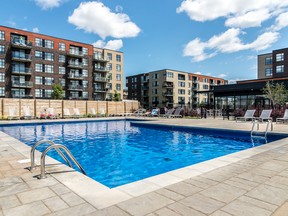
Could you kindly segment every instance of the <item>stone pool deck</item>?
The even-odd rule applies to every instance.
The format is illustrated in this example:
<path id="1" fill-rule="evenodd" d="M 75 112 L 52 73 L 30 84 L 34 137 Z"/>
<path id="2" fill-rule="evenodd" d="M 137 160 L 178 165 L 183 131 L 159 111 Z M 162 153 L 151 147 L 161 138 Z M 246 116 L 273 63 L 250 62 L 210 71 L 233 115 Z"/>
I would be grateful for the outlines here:
<path id="1" fill-rule="evenodd" d="M 37 176 L 40 172 L 39 168 L 32 172 L 25 168 L 30 166 L 29 159 L 30 147 L 0 131 L 0 216 L 37 215 L 109 215 L 113 216 L 142 215 L 154 216 L 159 215 L 171 216 L 178 215 L 201 216 L 207 215 L 218 216 L 264 216 L 268 215 L 281 216 L 288 216 L 288 138 L 251 149 L 246 150 L 156 176 L 115 188 L 110 189 L 63 165 L 57 166 L 50 166 L 46 169 L 51 172 L 46 179 L 38 180 Z M 251 130 L 251 123 L 236 123 L 232 121 L 217 119 L 161 119 L 153 118 L 152 124 L 167 124 L 193 127 L 218 128 L 241 130 Z M 274 124 L 274 132 L 288 133 L 288 125 L 280 124 Z M 58 162 L 48 158 L 49 164 Z M 36 153 L 36 157 L 39 161 L 40 154 Z"/>

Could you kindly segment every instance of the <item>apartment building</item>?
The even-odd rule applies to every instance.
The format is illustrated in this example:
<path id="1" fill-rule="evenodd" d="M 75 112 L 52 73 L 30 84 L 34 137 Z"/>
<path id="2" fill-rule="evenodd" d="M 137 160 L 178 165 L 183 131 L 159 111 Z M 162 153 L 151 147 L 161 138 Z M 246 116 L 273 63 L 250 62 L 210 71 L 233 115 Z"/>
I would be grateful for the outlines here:
<path id="1" fill-rule="evenodd" d="M 214 85 L 222 85 L 228 83 L 224 79 L 201 75 L 185 72 L 174 70 L 166 69 L 155 71 L 150 72 L 126 77 L 126 86 L 128 89 L 128 99 L 138 100 L 142 106 L 146 108 L 155 107 L 160 107 L 187 106 L 191 106 L 196 107 L 203 103 L 208 104 L 213 100 L 213 96 L 210 92 Z"/>
<path id="2" fill-rule="evenodd" d="M 47 99 L 51 98 L 52 88 L 53 83 L 59 84 L 63 87 L 65 99 L 90 100 L 111 100 L 115 90 L 123 97 L 123 53 L 111 50 L 96 48 L 89 44 L 64 39 L 7 27 L 0 25 L 0 97 L 11 98 L 40 98 Z"/>

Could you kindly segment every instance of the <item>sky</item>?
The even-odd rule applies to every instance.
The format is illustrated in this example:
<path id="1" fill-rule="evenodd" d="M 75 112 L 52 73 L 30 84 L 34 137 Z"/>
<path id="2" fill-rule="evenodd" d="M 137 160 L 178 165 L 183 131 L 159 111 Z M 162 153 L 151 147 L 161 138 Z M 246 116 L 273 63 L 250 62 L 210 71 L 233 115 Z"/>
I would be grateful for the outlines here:
<path id="1" fill-rule="evenodd" d="M 232 83 L 238 80 L 257 79 L 257 55 L 268 53 L 274 50 L 288 47 L 288 0 L 141 0 L 104 0 L 92 1 L 70 0 L 1 0 L 0 25 L 11 27 L 90 44 L 98 47 L 116 50 L 124 52 L 124 77 L 128 76 L 163 69 L 170 69 L 224 78 Z"/>

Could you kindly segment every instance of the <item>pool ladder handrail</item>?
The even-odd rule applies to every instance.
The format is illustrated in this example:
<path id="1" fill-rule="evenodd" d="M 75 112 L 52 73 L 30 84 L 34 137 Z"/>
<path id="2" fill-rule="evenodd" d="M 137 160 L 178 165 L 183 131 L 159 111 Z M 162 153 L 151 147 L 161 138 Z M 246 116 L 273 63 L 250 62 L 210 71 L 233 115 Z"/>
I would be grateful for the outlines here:
<path id="1" fill-rule="evenodd" d="M 44 143 L 48 143 L 51 145 L 47 147 L 41 155 L 41 165 L 40 163 L 41 170 L 40 179 L 42 179 L 46 178 L 45 171 L 45 158 L 47 154 L 51 149 L 55 149 L 58 153 L 66 162 L 72 169 L 73 167 L 71 163 L 68 159 L 62 152 L 61 150 L 64 150 L 65 152 L 78 168 L 85 176 L 86 174 L 86 173 L 82 166 L 80 164 L 73 155 L 68 149 L 68 148 L 63 145 L 59 144 L 55 144 L 54 142 L 47 140 L 43 140 L 38 142 L 32 147 L 30 155 L 31 157 L 31 165 L 30 170 L 33 170 L 35 167 L 35 151 L 37 146 Z"/>
<path id="2" fill-rule="evenodd" d="M 252 127 L 251 132 L 251 138 L 256 137 L 260 137 L 262 136 L 253 135 L 253 131 L 254 132 L 256 131 L 254 130 L 256 123 L 257 125 L 257 132 L 259 129 L 259 123 L 260 123 L 258 119 L 255 119 L 254 118 Z M 269 119 L 266 124 L 266 128 L 264 132 L 264 137 L 266 141 L 267 139 L 267 135 L 269 127 L 270 124 L 271 130 L 272 132 L 273 130 L 273 123 L 271 119 Z"/>

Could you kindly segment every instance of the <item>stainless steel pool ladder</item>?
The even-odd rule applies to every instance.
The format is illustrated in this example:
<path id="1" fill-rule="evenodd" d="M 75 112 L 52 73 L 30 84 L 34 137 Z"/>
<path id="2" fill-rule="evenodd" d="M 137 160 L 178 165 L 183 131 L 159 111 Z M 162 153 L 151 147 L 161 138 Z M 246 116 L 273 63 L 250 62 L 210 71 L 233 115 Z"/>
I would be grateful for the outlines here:
<path id="1" fill-rule="evenodd" d="M 267 135 L 269 127 L 270 126 L 272 132 L 273 130 L 273 125 L 272 120 L 269 119 L 266 124 L 266 127 L 264 132 L 264 136 L 261 136 L 253 134 L 255 131 L 255 125 L 257 125 L 257 131 L 259 131 L 259 122 L 260 124 L 259 120 L 255 119 L 254 118 L 252 127 L 251 132 L 251 138 L 256 137 L 261 137 L 265 138 L 266 141 L 267 139 Z"/>
<path id="2" fill-rule="evenodd" d="M 56 144 L 52 141 L 48 140 L 40 140 L 42 141 L 38 141 L 32 148 L 30 153 L 31 161 L 31 165 L 30 169 L 31 171 L 36 168 L 35 161 L 35 153 L 36 147 L 44 143 L 47 143 L 51 145 L 47 147 L 41 155 L 41 163 L 40 168 L 41 166 L 41 172 L 40 179 L 46 178 L 45 171 L 45 158 L 47 154 L 51 149 L 55 149 L 57 152 L 65 161 L 72 169 L 73 167 L 71 163 L 61 150 L 65 151 L 65 152 L 74 163 L 79 169 L 82 173 L 86 175 L 86 173 L 82 166 L 80 164 L 75 158 L 72 154 L 65 146 L 60 144 Z"/>

